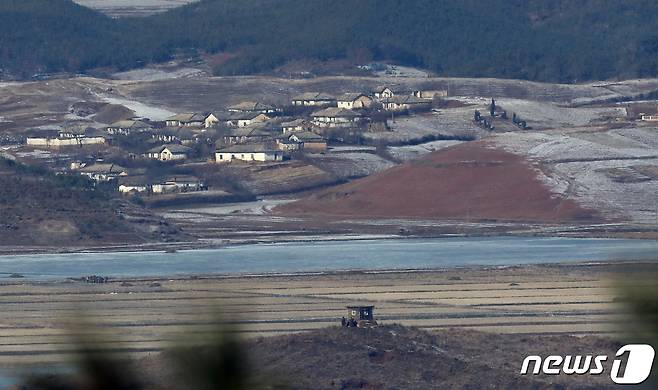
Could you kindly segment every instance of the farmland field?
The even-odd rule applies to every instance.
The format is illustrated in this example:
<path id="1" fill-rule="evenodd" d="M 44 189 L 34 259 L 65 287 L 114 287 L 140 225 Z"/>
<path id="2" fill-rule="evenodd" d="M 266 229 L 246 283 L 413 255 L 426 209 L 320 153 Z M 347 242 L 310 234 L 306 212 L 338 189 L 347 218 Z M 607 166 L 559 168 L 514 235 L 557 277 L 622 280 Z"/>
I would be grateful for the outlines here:
<path id="1" fill-rule="evenodd" d="M 575 265 L 453 269 L 427 272 L 343 272 L 312 275 L 220 278 L 126 279 L 98 285 L 75 282 L 3 282 L 0 286 L 0 308 L 7 314 L 0 332 L 0 368 L 10 369 L 61 364 L 72 356 L 70 328 L 83 316 L 88 324 L 97 324 L 84 332 L 115 340 L 102 346 L 112 352 L 142 357 L 154 354 L 192 334 L 203 335 L 213 331 L 217 313 L 221 312 L 239 326 L 241 335 L 248 338 L 296 333 L 337 326 L 346 306 L 355 302 L 369 302 L 376 306 L 376 318 L 382 324 L 401 324 L 435 332 L 454 332 L 454 328 L 472 331 L 528 337 L 551 335 L 592 335 L 617 338 L 624 311 L 617 298 L 624 280 L 633 280 L 636 286 L 642 283 L 637 279 L 625 278 L 639 272 L 645 275 L 655 275 L 656 265 L 640 264 L 636 266 L 612 265 Z"/>

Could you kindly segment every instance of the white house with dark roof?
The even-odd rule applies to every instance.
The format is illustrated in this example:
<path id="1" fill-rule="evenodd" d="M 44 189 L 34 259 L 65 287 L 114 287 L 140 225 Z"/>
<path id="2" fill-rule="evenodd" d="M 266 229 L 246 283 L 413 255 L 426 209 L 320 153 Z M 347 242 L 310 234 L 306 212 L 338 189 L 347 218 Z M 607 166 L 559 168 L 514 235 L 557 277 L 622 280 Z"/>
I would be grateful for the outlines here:
<path id="1" fill-rule="evenodd" d="M 116 179 L 122 176 L 127 176 L 128 173 L 127 169 L 118 165 L 109 163 L 96 163 L 96 164 L 85 166 L 77 170 L 81 175 L 86 176 L 93 180 L 97 182 L 108 182 Z"/>
<path id="2" fill-rule="evenodd" d="M 181 145 L 174 144 L 172 145 L 163 145 L 149 150 L 145 155 L 147 158 L 156 159 L 162 161 L 177 161 L 186 160 L 189 156 L 191 152 L 191 148 Z"/>
<path id="3" fill-rule="evenodd" d="M 167 127 L 187 127 L 208 128 L 219 122 L 219 120 L 214 114 L 210 113 L 181 113 L 168 118 L 164 121 Z"/>
<path id="4" fill-rule="evenodd" d="M 366 108 L 370 107 L 373 103 L 373 99 L 369 96 L 365 94 L 361 93 L 348 93 L 337 96 L 337 107 L 347 109 L 359 109 Z"/>
<path id="5" fill-rule="evenodd" d="M 441 98 L 442 97 L 447 97 L 448 95 L 448 91 L 446 90 L 432 90 L 429 89 L 425 90 L 413 90 L 412 95 L 418 98 L 427 99 L 431 100 L 437 97 Z"/>
<path id="6" fill-rule="evenodd" d="M 247 113 L 258 113 L 269 114 L 274 113 L 278 111 L 276 107 L 264 103 L 247 101 L 248 102 L 242 102 L 235 105 L 230 106 L 226 109 L 230 112 Z"/>
<path id="7" fill-rule="evenodd" d="M 363 119 L 363 115 L 361 113 L 342 108 L 334 107 L 330 107 L 316 112 L 312 114 L 313 124 L 323 127 L 344 127 L 353 125 L 358 123 Z"/>
<path id="8" fill-rule="evenodd" d="M 247 127 L 259 123 L 263 123 L 269 121 L 271 118 L 266 114 L 258 112 L 228 112 L 230 113 L 220 114 L 218 119 L 227 126 L 232 127 Z"/>
<path id="9" fill-rule="evenodd" d="M 26 144 L 29 146 L 38 147 L 55 148 L 71 146 L 76 146 L 80 147 L 90 145 L 100 145 L 106 143 L 106 137 L 99 133 L 96 129 L 88 128 L 70 128 L 61 130 L 50 129 L 42 131 L 32 132 L 30 136 L 26 137 Z"/>
<path id="10" fill-rule="evenodd" d="M 331 106 L 336 104 L 336 97 L 325 93 L 315 92 L 307 92 L 293 97 L 292 102 L 292 106 Z"/>
<path id="11" fill-rule="evenodd" d="M 202 191 L 207 190 L 207 186 L 198 178 L 194 176 L 184 175 L 172 176 L 166 178 L 158 183 L 151 186 L 153 194 L 181 193 Z"/>
<path id="12" fill-rule="evenodd" d="M 229 163 L 234 161 L 259 162 L 282 161 L 284 157 L 283 151 L 274 146 L 260 143 L 258 144 L 245 144 L 235 145 L 217 150 L 215 153 L 215 161 L 218 163 Z"/>
<path id="13" fill-rule="evenodd" d="M 429 108 L 431 104 L 431 100 L 419 98 L 412 95 L 396 95 L 392 97 L 387 99 L 382 102 L 383 108 L 390 111 L 399 111 L 419 109 Z"/>
<path id="14" fill-rule="evenodd" d="M 392 89 L 388 87 L 382 86 L 383 87 L 378 87 L 373 91 L 373 95 L 374 95 L 376 99 L 382 100 L 388 98 L 394 97 L 394 93 Z"/>
<path id="15" fill-rule="evenodd" d="M 287 140 L 291 141 L 301 143 L 301 149 L 305 151 L 312 152 L 322 152 L 327 150 L 327 141 L 321 136 L 315 133 L 308 131 L 292 133 Z"/>
<path id="16" fill-rule="evenodd" d="M 125 176 L 118 179 L 118 191 L 123 194 L 140 193 L 145 193 L 150 191 L 151 186 L 148 180 L 145 176 Z"/>
<path id="17" fill-rule="evenodd" d="M 149 124 L 145 122 L 137 120 L 123 120 L 111 124 L 107 129 L 108 134 L 115 135 L 129 135 L 135 133 L 139 133 L 151 130 L 153 127 Z"/>
<path id="18" fill-rule="evenodd" d="M 306 131 L 312 128 L 312 124 L 304 119 L 297 119 L 295 120 L 281 123 L 281 126 L 283 134 L 287 134 L 291 133 L 296 132 Z"/>

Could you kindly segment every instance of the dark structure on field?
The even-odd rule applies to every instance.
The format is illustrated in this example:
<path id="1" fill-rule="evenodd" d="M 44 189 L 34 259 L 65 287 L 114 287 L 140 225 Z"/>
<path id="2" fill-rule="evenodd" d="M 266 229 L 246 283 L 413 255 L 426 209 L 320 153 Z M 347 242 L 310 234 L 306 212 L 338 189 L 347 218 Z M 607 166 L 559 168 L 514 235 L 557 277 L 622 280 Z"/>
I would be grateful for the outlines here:
<path id="1" fill-rule="evenodd" d="M 358 327 L 360 328 L 376 326 L 378 324 L 374 319 L 374 305 L 358 305 L 356 306 L 347 306 L 348 312 L 347 317 L 343 317 L 341 322 L 343 327 Z"/>

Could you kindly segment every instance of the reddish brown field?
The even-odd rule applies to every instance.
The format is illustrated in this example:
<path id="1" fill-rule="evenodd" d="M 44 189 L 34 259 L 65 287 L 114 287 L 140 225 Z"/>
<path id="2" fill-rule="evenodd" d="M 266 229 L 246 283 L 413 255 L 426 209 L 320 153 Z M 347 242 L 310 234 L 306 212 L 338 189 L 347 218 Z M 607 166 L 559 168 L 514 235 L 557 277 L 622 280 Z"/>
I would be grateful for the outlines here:
<path id="1" fill-rule="evenodd" d="M 296 202 L 277 207 L 274 212 L 290 215 L 315 215 L 383 218 L 403 218 L 522 221 L 561 222 L 591 220 L 599 219 L 597 213 L 583 208 L 571 200 L 561 198 L 550 192 L 537 177 L 537 171 L 530 162 L 517 155 L 492 148 L 484 142 L 472 142 L 433 153 L 420 159 L 356 181 L 320 192 Z"/>

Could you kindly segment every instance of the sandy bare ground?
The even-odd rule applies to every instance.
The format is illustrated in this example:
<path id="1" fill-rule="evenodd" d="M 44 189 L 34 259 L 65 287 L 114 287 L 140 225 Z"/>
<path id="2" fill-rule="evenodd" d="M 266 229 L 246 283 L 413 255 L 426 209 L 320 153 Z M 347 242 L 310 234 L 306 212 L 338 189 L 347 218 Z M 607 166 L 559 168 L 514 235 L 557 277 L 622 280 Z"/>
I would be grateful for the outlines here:
<path id="1" fill-rule="evenodd" d="M 422 272 L 371 272 L 255 277 L 161 280 L 131 280 L 92 285 L 76 282 L 25 283 L 5 281 L 0 286 L 0 309 L 4 314 L 0 322 L 0 367 L 16 367 L 67 362 L 72 356 L 71 325 L 83 318 L 86 325 L 75 332 L 106 337 L 105 347 L 110 351 L 141 356 L 156 352 L 193 334 L 200 335 L 213 331 L 218 312 L 237 326 L 245 337 L 267 336 L 306 331 L 338 324 L 346 305 L 363 301 L 375 304 L 377 320 L 385 324 L 399 323 L 432 331 L 455 327 L 496 333 L 537 335 L 558 334 L 614 336 L 624 319 L 622 306 L 617 299 L 619 292 L 614 286 L 625 283 L 639 284 L 638 275 L 656 276 L 657 264 L 644 264 L 636 267 L 608 265 L 529 266 L 525 267 L 456 269 Z"/>

